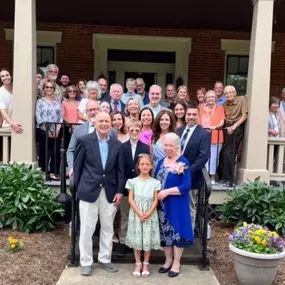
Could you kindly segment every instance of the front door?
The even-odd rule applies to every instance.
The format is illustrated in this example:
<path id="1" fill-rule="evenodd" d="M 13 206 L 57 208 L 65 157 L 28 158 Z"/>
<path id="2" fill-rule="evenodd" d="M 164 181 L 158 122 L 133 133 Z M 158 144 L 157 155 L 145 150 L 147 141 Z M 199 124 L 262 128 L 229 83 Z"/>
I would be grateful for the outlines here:
<path id="1" fill-rule="evenodd" d="M 148 91 L 151 85 L 158 83 L 157 82 L 157 75 L 156 73 L 142 72 L 125 72 L 125 83 L 128 78 L 135 78 L 133 79 L 139 78 L 143 78 L 144 81 L 146 86 L 145 89 Z M 126 87 L 125 90 L 126 92 Z"/>

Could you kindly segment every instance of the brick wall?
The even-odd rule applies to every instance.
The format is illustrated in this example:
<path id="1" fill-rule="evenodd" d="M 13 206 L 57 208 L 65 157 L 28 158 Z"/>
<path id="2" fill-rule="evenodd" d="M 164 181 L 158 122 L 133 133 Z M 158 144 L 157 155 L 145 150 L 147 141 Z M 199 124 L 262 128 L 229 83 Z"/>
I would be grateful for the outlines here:
<path id="1" fill-rule="evenodd" d="M 38 23 L 37 30 L 62 31 L 62 43 L 57 45 L 57 63 L 61 71 L 68 71 L 71 75 L 73 80 L 76 81 L 81 78 L 92 79 L 94 72 L 94 53 L 92 49 L 92 33 L 124 34 L 135 35 L 192 37 L 192 51 L 189 61 L 189 84 L 191 96 L 195 96 L 195 91 L 198 87 L 203 86 L 208 89 L 213 87 L 213 83 L 217 80 L 224 80 L 224 74 L 225 55 L 221 48 L 221 39 L 231 39 L 250 40 L 250 32 L 215 31 L 209 30 L 188 30 L 137 28 L 131 28 L 72 24 Z M 271 95 L 279 95 L 281 90 L 285 85 L 285 34 L 274 34 L 273 40 L 276 41 L 275 47 L 275 51 L 272 56 L 271 87 Z M 11 42 L 5 40 L 4 28 L 13 28 L 13 23 L 2 23 L 0 25 L 0 67 L 5 67 L 12 68 L 12 47 Z"/>

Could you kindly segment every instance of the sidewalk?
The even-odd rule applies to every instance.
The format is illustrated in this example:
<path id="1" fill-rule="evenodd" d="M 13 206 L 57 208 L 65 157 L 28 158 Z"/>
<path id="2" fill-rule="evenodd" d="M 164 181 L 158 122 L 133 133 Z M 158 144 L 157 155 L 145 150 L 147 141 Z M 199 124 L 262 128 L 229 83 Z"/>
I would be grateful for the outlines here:
<path id="1" fill-rule="evenodd" d="M 192 265 L 186 265 L 182 266 L 180 275 L 174 278 L 170 278 L 165 274 L 159 274 L 158 271 L 159 265 L 151 265 L 151 275 L 147 278 L 139 277 L 141 278 L 134 278 L 132 275 L 132 271 L 135 267 L 131 264 L 117 264 L 119 271 L 116 273 L 109 273 L 95 264 L 94 265 L 93 275 L 86 277 L 80 275 L 80 267 L 74 268 L 69 268 L 64 270 L 61 276 L 56 285 L 119 285 L 128 284 L 137 285 L 141 284 L 164 285 L 190 285 L 218 285 L 220 284 L 216 278 L 212 271 L 200 271 L 198 266 Z"/>

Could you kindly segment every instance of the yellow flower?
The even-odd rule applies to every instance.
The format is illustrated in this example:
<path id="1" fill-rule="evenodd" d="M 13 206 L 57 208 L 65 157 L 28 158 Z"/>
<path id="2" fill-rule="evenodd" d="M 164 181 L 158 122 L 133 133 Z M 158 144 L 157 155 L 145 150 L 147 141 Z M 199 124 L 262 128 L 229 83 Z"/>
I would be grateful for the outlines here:
<path id="1" fill-rule="evenodd" d="M 261 238 L 257 236 L 256 235 L 255 240 L 257 243 L 261 243 Z"/>
<path id="2" fill-rule="evenodd" d="M 9 237 L 8 240 L 10 242 L 14 239 L 11 237 Z"/>
<path id="3" fill-rule="evenodd" d="M 18 242 L 17 239 L 13 239 L 12 242 L 13 243 L 17 244 L 16 243 Z"/>
<path id="4" fill-rule="evenodd" d="M 246 227 L 247 226 L 247 222 L 243 222 L 243 227 Z"/>
<path id="5" fill-rule="evenodd" d="M 261 242 L 263 246 L 267 246 L 267 241 L 266 240 L 262 240 L 262 242 Z"/>
<path id="6" fill-rule="evenodd" d="M 15 248 L 17 246 L 14 244 L 15 243 L 11 244 L 11 248 Z"/>

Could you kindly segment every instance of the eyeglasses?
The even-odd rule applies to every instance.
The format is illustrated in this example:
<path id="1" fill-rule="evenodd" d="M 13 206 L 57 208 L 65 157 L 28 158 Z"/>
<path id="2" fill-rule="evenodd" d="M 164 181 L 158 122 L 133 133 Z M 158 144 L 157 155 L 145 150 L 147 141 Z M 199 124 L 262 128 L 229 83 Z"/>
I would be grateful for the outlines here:
<path id="1" fill-rule="evenodd" d="M 54 89 L 54 87 L 52 86 L 45 86 L 45 89 Z"/>
<path id="2" fill-rule="evenodd" d="M 129 129 L 129 132 L 132 133 L 136 133 L 140 132 L 140 129 Z"/>
<path id="3" fill-rule="evenodd" d="M 75 93 L 77 92 L 73 90 L 69 90 L 68 93 Z"/>
<path id="4" fill-rule="evenodd" d="M 101 109 L 99 108 L 94 108 L 90 109 L 87 109 L 88 112 L 97 111 Z"/>

